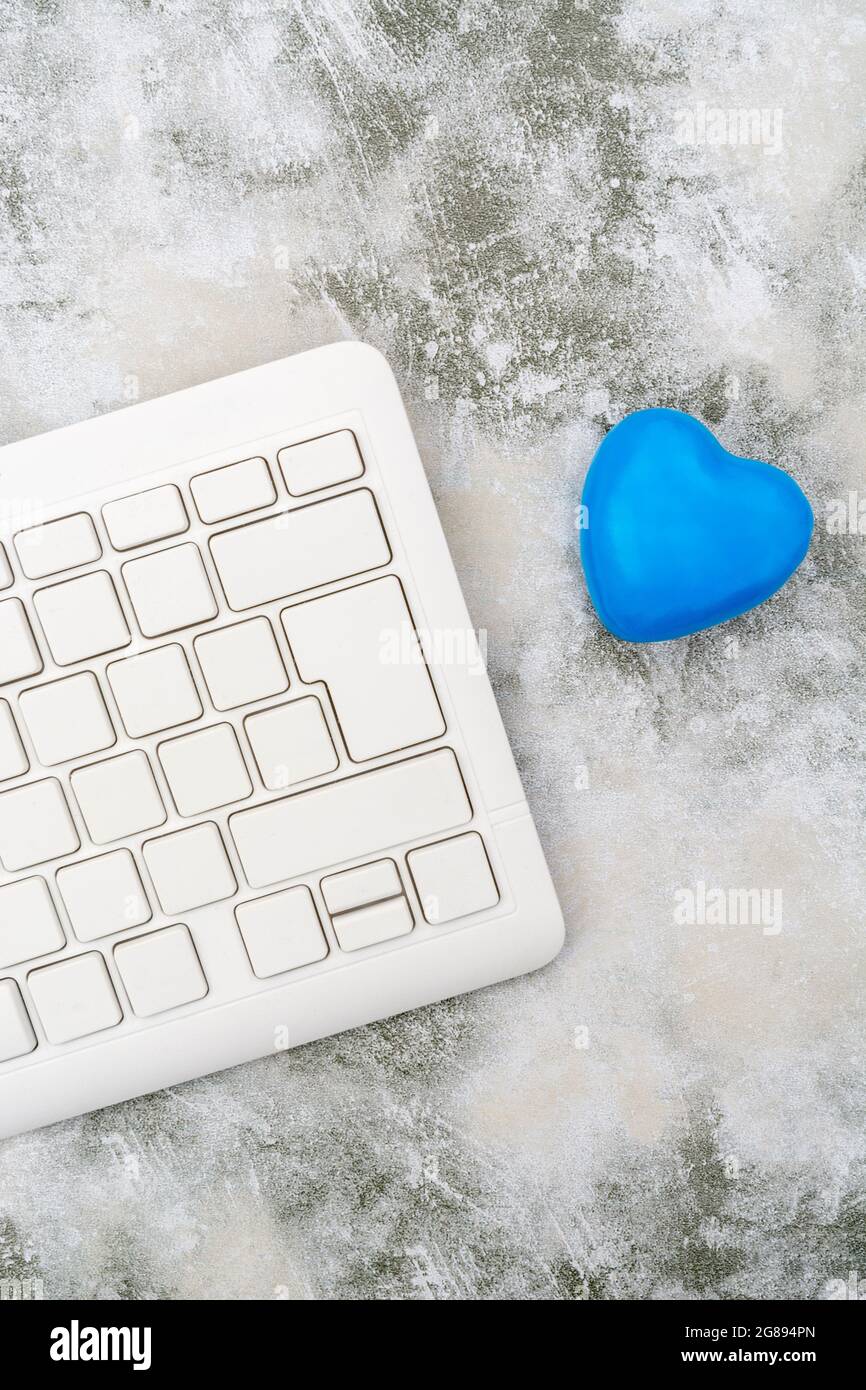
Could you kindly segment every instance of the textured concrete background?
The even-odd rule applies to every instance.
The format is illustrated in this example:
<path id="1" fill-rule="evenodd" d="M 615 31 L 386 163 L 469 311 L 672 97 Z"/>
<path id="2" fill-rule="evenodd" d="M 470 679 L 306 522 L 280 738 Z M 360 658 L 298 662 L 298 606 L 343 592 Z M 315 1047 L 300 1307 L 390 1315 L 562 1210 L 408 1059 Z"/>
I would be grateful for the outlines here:
<path id="1" fill-rule="evenodd" d="M 829 1280 L 866 1274 L 864 1219 L 864 536 L 828 534 L 827 510 L 863 480 L 865 18 L 857 0 L 815 6 L 810 0 L 624 0 L 618 3 L 350 0 L 259 3 L 0 0 L 2 35 L 2 439 L 10 440 L 344 336 L 369 339 L 389 355 L 407 401 L 475 622 L 488 631 L 491 672 L 570 923 L 563 956 L 541 974 L 0 1146 L 0 1272 L 43 1278 L 46 1296 L 491 1299 L 826 1297 Z M 732 450 L 781 462 L 810 493 L 818 522 L 811 554 L 787 589 L 757 612 L 710 634 L 650 649 L 623 646 L 602 632 L 588 607 L 575 550 L 574 512 L 583 474 L 605 427 L 646 404 L 672 404 L 699 414 Z M 697 884 L 783 891 L 783 928 L 676 924 L 676 891 Z M 765 109 L 764 141 L 710 143 L 699 106 Z"/>

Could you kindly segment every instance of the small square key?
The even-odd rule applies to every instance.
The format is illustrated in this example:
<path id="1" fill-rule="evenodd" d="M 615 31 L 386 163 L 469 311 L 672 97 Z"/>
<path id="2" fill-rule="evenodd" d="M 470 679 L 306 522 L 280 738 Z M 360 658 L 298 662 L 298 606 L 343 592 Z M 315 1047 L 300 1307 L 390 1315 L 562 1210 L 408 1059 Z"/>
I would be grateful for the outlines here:
<path id="1" fill-rule="evenodd" d="M 145 753 L 138 750 L 77 769 L 71 773 L 70 782 L 92 840 L 99 845 L 153 828 L 166 822 L 166 812 Z"/>
<path id="2" fill-rule="evenodd" d="M 0 887 L 0 968 L 6 968 L 62 949 L 66 942 L 46 881 L 40 876 L 32 876 Z"/>
<path id="3" fill-rule="evenodd" d="M 92 520 L 87 513 L 79 513 L 26 529 L 15 536 L 14 542 L 24 575 L 35 580 L 92 562 L 101 558 L 102 550 Z"/>
<path id="4" fill-rule="evenodd" d="M 117 741 L 96 677 L 88 671 L 21 691 L 19 705 L 39 759 L 47 767 L 108 748 Z"/>
<path id="5" fill-rule="evenodd" d="M 57 885 L 67 911 L 74 932 L 79 941 L 87 942 L 147 923 L 153 915 L 132 854 L 127 849 L 119 849 L 87 860 L 65 866 L 57 871 Z"/>
<path id="6" fill-rule="evenodd" d="M 146 637 L 155 637 L 192 626 L 215 617 L 218 610 L 198 547 L 191 542 L 126 562 L 121 569 L 139 626 Z"/>
<path id="7" fill-rule="evenodd" d="M 280 693 L 287 689 L 289 682 L 268 618 L 260 617 L 198 636 L 193 644 L 214 706 L 219 710 L 226 710 Z"/>
<path id="8" fill-rule="evenodd" d="M 192 816 L 245 799 L 252 794 L 252 786 L 234 730 L 230 724 L 222 724 L 163 742 L 158 749 L 158 755 L 167 778 L 179 815 Z"/>
<path id="9" fill-rule="evenodd" d="M 200 718 L 203 711 L 185 653 L 179 645 L 172 644 L 110 663 L 106 671 L 127 734 L 134 738 L 168 729 Z"/>
<path id="10" fill-rule="evenodd" d="M 259 456 L 198 475 L 191 480 L 190 487 L 197 511 L 203 522 L 210 524 L 272 505 L 277 496 L 266 461 Z"/>
<path id="11" fill-rule="evenodd" d="M 496 905 L 499 900 L 499 893 L 482 838 L 474 831 L 410 851 L 407 859 L 426 921 L 434 925 L 440 925 Z"/>
<path id="12" fill-rule="evenodd" d="M 126 646 L 130 641 L 130 634 L 110 575 L 102 570 L 37 590 L 33 597 L 34 606 L 45 633 L 51 653 L 58 665 L 63 666 Z"/>
<path id="13" fill-rule="evenodd" d="M 208 992 L 208 985 L 189 931 L 185 925 L 178 924 L 121 943 L 115 947 L 115 961 L 134 1012 L 138 1017 L 149 1017 L 202 999 Z"/>
<path id="14" fill-rule="evenodd" d="M 0 684 L 9 683 L 39 672 L 43 665 L 24 607 L 20 600 L 13 598 L 0 602 Z"/>
<path id="15" fill-rule="evenodd" d="M 28 770 L 29 764 L 8 702 L 0 699 L 0 782 L 22 775 Z"/>
<path id="16" fill-rule="evenodd" d="M 353 432 L 341 430 L 281 449 L 278 454 L 278 461 L 289 492 L 294 496 L 302 496 L 361 476 L 365 470 Z"/>
<path id="17" fill-rule="evenodd" d="M 254 973 L 260 978 L 266 978 L 322 960 L 328 953 L 328 947 L 310 891 L 303 885 L 240 905 L 234 910 Z"/>
<path id="18" fill-rule="evenodd" d="M 80 843 L 63 791 L 58 781 L 52 778 L 26 784 L 0 794 L 0 862 L 7 871 L 14 872 L 77 851 Z"/>
<path id="19" fill-rule="evenodd" d="M 246 716 L 245 726 L 264 785 L 272 791 L 336 770 L 338 758 L 318 700 L 312 695 L 271 709 Z"/>
<path id="20" fill-rule="evenodd" d="M 147 841 L 143 847 L 143 854 L 164 914 L 173 915 L 188 911 L 231 896 L 237 891 L 237 885 L 217 826 L 210 822 Z"/>
<path id="21" fill-rule="evenodd" d="M 63 960 L 31 971 L 28 976 L 28 986 L 48 1041 L 58 1045 L 84 1037 L 117 1025 L 122 1020 L 122 1012 L 102 954 L 94 952 Z"/>
<path id="22" fill-rule="evenodd" d="M 179 534 L 187 530 L 189 525 L 187 514 L 180 492 L 175 485 L 164 485 L 108 503 L 103 507 L 103 519 L 113 547 L 117 550 L 122 551 Z"/>
<path id="23" fill-rule="evenodd" d="M 32 1052 L 38 1043 L 31 1024 L 17 983 L 11 979 L 0 980 L 0 1064 Z"/>

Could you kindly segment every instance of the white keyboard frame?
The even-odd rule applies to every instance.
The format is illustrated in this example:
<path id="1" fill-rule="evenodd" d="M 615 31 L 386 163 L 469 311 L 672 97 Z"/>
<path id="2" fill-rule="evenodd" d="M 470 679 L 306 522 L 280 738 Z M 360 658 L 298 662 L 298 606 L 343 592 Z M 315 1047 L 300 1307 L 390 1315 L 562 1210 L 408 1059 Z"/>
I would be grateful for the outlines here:
<path id="1" fill-rule="evenodd" d="M 294 595 L 239 613 L 227 608 L 206 539 L 245 523 L 363 487 L 373 491 L 392 553 L 392 564 L 303 594 L 310 598 L 387 574 L 399 575 L 418 629 L 462 636 L 471 631 L 470 620 L 396 382 L 383 356 L 365 344 L 341 343 L 273 363 L 0 449 L 0 496 L 11 520 L 0 535 L 15 572 L 16 584 L 0 595 L 27 599 L 34 590 L 101 568 L 111 572 L 133 638 L 130 646 L 71 666 L 55 667 L 30 605 L 28 609 L 46 666 L 42 673 L 0 688 L 0 696 L 88 668 L 97 671 L 118 733 L 114 747 L 55 769 L 38 767 L 0 789 L 55 775 L 67 790 L 72 768 L 145 747 L 169 814 L 165 826 L 109 845 L 91 846 L 73 795 L 67 795 L 82 843 L 80 854 L 0 878 L 4 882 L 38 873 L 48 880 L 68 941 L 64 951 L 0 971 L 25 989 L 28 970 L 76 954 L 101 950 L 124 1009 L 123 1025 L 63 1046 L 49 1046 L 33 1016 L 39 1046 L 25 1057 L 0 1065 L 0 1137 L 149 1092 L 524 973 L 548 962 L 563 945 L 562 916 L 486 672 L 462 664 L 441 664 L 431 653 L 430 670 L 448 728 L 441 738 L 358 765 L 342 761 L 339 771 L 316 782 L 336 780 L 446 746 L 455 751 L 475 814 L 470 824 L 339 864 L 323 865 L 318 873 L 255 891 L 247 886 L 227 823 L 230 814 L 286 795 L 257 788 L 249 800 L 187 819 L 177 816 L 154 749 L 175 735 L 228 721 L 239 731 L 246 715 L 310 692 L 297 678 L 278 614 L 300 598 Z M 177 641 L 189 649 L 194 636 L 262 614 L 269 617 L 292 683 L 284 695 L 217 712 L 205 698 L 203 717 L 186 726 L 133 740 L 125 736 L 103 672 L 110 662 Z M 163 917 L 151 888 L 152 920 L 131 931 L 84 944 L 77 942 L 54 884 L 55 868 L 126 845 L 138 853 L 143 840 L 206 821 L 218 823 L 240 889 L 235 898 L 173 917 Z M 222 611 L 212 621 L 152 640 L 141 640 L 119 569 L 130 559 L 189 541 L 197 541 Z M 409 935 L 350 955 L 338 951 L 318 884 L 327 875 L 386 856 L 398 861 L 417 925 Z M 113 945 L 176 921 L 189 925 L 211 990 L 202 1001 L 147 1020 L 132 1015 L 113 958 Z M 482 834 L 500 891 L 499 905 L 442 927 L 425 924 L 404 861 L 408 849 L 472 829 Z M 324 961 L 269 980 L 253 976 L 234 914 L 235 905 L 304 882 L 312 890 L 331 952 Z M 18 529 L 81 509 L 93 515 L 103 550 L 102 558 L 80 568 L 35 581 L 23 579 L 11 539 Z M 263 453 L 279 486 L 274 506 L 207 526 L 198 523 L 187 484 L 194 474 Z M 109 544 L 100 509 L 107 501 L 168 482 L 179 483 L 191 519 L 189 532 L 118 554 Z M 366 468 L 361 478 L 303 497 L 288 498 L 275 464 L 278 449 L 343 427 L 355 432 Z M 190 661 L 200 694 L 207 694 L 195 661 Z M 333 735 L 334 713 L 319 693 Z"/>

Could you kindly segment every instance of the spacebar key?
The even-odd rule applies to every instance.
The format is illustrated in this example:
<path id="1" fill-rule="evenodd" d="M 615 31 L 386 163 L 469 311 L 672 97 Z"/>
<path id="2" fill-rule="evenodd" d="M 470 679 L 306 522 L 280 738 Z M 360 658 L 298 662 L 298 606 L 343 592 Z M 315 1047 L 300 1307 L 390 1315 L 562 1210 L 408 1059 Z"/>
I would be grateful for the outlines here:
<path id="1" fill-rule="evenodd" d="M 449 748 L 441 749 L 233 814 L 228 822 L 247 878 L 252 887 L 259 888 L 468 823 L 473 814 L 455 755 Z"/>

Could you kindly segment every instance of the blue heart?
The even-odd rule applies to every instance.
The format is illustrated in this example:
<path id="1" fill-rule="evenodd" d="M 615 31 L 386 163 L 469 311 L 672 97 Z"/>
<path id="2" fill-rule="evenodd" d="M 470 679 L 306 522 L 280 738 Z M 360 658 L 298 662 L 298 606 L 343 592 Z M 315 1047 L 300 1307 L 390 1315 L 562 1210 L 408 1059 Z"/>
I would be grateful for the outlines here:
<path id="1" fill-rule="evenodd" d="M 807 553 L 814 518 L 807 498 L 789 475 L 769 464 L 728 454 L 703 423 L 677 410 L 655 408 L 632 413 L 608 433 L 597 450 L 584 483 L 581 518 L 581 557 L 590 597 L 603 624 L 617 637 L 632 642 L 660 641 L 688 635 L 737 616 L 765 600 L 783 585 Z"/>

